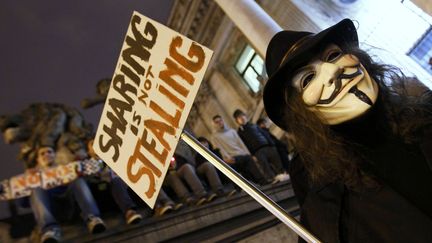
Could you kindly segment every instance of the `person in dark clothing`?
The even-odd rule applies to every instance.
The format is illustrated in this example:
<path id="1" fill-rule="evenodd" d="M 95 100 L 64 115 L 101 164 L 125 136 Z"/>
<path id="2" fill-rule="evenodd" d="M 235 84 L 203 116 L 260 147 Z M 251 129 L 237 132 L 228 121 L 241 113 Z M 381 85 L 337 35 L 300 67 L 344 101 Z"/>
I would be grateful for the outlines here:
<path id="1" fill-rule="evenodd" d="M 222 187 L 220 189 L 221 181 L 229 181 L 223 173 L 221 179 L 221 174 L 217 172 L 213 165 L 208 161 L 200 154 L 196 152 L 195 161 L 196 167 L 198 175 L 207 180 L 211 187 L 213 191 L 217 193 L 218 196 L 225 196 L 229 197 L 235 194 L 237 190 L 229 190 L 227 193 Z M 211 143 L 204 137 L 198 137 L 198 141 L 202 144 L 217 156 L 217 157 L 222 158 L 222 156 L 219 149 L 215 149 Z M 212 173 L 214 168 L 214 171 L 217 173 Z M 212 169 L 209 169 L 210 166 Z"/>
<path id="2" fill-rule="evenodd" d="M 196 200 L 195 204 L 200 205 L 206 202 L 210 202 L 216 197 L 223 194 L 223 186 L 215 168 L 209 163 L 203 163 L 198 166 L 194 165 L 195 158 L 190 148 L 184 141 L 180 140 L 174 153 L 175 165 L 175 174 L 171 173 L 167 178 L 169 185 L 173 188 L 177 195 L 187 203 L 187 198 L 190 198 L 190 193 L 176 177 L 183 179 L 193 192 L 194 196 Z M 205 176 L 209 183 L 212 190 L 208 193 L 198 175 Z"/>
<path id="3" fill-rule="evenodd" d="M 222 158 L 222 156 L 219 149 L 213 147 L 213 146 L 209 141 L 209 140 L 204 137 L 198 137 L 197 140 L 207 148 L 218 157 L 221 158 Z M 197 167 L 202 164 L 208 161 L 201 155 L 202 154 L 197 153 L 195 159 L 196 165 Z"/>
<path id="4" fill-rule="evenodd" d="M 295 147 L 300 155 L 290 165 L 290 174 L 293 187 L 301 207 L 301 222 L 323 242 L 432 242 L 432 153 L 431 126 L 432 121 L 431 92 L 421 84 L 406 78 L 400 70 L 394 67 L 377 63 L 365 52 L 359 49 L 357 33 L 351 20 L 345 19 L 335 25 L 318 33 L 291 31 L 281 31 L 273 37 L 268 47 L 266 57 L 266 68 L 270 78 L 266 84 L 263 96 L 265 109 L 271 121 L 295 136 Z M 422 87 L 422 92 L 410 93 L 411 86 Z"/>
<path id="5" fill-rule="evenodd" d="M 267 132 L 265 132 L 255 124 L 250 123 L 245 113 L 238 109 L 234 112 L 233 116 L 235 120 L 239 127 L 237 132 L 244 143 L 253 156 L 257 158 L 262 168 L 264 174 L 267 180 L 272 180 L 275 182 L 288 180 L 289 176 L 285 172 L 283 168 L 282 163 L 274 143 L 273 141 Z"/>
<path id="6" fill-rule="evenodd" d="M 270 131 L 267 126 L 266 121 L 264 118 L 259 118 L 256 123 L 258 127 L 260 127 L 271 139 L 275 145 L 276 148 L 278 153 L 283 167 L 284 167 L 285 171 L 288 171 L 289 165 L 289 153 L 287 144 L 275 137 Z"/>
<path id="7" fill-rule="evenodd" d="M 128 189 L 128 185 L 113 171 L 107 166 L 104 171 L 100 174 L 106 174 L 111 188 L 111 194 L 114 200 L 123 214 L 125 218 L 125 222 L 128 224 L 137 224 L 142 221 L 143 216 L 136 211 L 137 206 L 129 194 Z M 93 159 L 100 160 L 99 156 L 96 153 L 93 148 L 94 136 L 92 136 L 87 142 L 87 151 L 89 158 Z"/>

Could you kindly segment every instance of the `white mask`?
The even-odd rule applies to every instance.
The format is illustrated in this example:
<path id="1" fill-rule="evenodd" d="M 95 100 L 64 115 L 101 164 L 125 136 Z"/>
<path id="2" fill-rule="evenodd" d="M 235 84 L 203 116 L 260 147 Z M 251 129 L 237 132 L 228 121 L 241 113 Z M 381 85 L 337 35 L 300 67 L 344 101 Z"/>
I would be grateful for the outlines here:
<path id="1" fill-rule="evenodd" d="M 315 58 L 305 66 L 299 69 L 293 77 L 292 81 L 294 86 L 302 95 L 303 100 L 310 110 L 316 113 L 326 124 L 333 125 L 339 124 L 357 117 L 365 113 L 376 101 L 378 94 L 378 85 L 369 75 L 363 66 L 355 56 L 351 54 L 344 54 L 337 45 L 329 44 L 319 57 Z"/>

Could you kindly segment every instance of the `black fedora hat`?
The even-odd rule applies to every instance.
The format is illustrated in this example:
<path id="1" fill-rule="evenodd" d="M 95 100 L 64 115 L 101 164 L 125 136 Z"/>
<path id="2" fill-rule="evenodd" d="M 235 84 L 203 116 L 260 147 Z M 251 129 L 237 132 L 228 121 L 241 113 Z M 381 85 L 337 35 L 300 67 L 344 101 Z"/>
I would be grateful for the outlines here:
<path id="1" fill-rule="evenodd" d="M 309 32 L 289 31 L 285 30 L 278 33 L 272 38 L 267 49 L 265 62 L 266 66 L 266 70 L 269 78 L 264 88 L 263 98 L 264 106 L 268 116 L 275 124 L 287 131 L 287 125 L 283 120 L 284 113 L 288 112 L 286 106 L 285 90 L 289 87 L 288 92 L 293 90 L 289 83 L 294 72 L 300 67 L 310 61 L 310 59 L 318 54 L 319 48 L 326 44 L 331 43 L 337 44 L 343 49 L 351 45 L 358 47 L 358 39 L 356 29 L 352 21 L 348 19 L 344 19 L 338 23 L 316 34 Z"/>

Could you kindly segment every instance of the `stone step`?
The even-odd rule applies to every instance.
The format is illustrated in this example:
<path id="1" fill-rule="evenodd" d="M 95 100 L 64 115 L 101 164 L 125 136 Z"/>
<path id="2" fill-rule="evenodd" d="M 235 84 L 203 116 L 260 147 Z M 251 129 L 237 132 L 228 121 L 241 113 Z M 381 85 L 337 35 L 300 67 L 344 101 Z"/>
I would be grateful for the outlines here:
<path id="1" fill-rule="evenodd" d="M 189 206 L 175 212 L 169 213 L 161 217 L 152 217 L 151 212 L 143 208 L 138 211 L 146 216 L 141 224 L 130 226 L 125 224 L 123 217 L 117 210 L 104 210 L 102 215 L 107 227 L 107 231 L 98 235 L 90 235 L 77 214 L 74 219 L 61 223 L 64 242 L 115 242 L 119 241 L 126 242 L 201 242 L 206 240 L 210 242 L 221 241 L 237 241 L 241 239 L 270 227 L 281 222 L 243 191 L 229 198 L 217 198 L 211 203 L 199 206 Z M 0 232 L 4 232 L 0 238 L 0 242 L 29 242 L 31 229 L 35 226 L 33 217 L 31 213 L 0 221 Z M 298 209 L 291 184 L 287 182 L 270 185 L 259 188 L 282 206 L 287 212 L 296 214 Z M 107 200 L 105 204 L 110 204 Z"/>
<path id="2" fill-rule="evenodd" d="M 218 198 L 214 201 L 208 204 L 194 207 L 188 207 L 173 213 L 167 214 L 161 217 L 154 217 L 146 218 L 140 225 L 129 226 L 125 225 L 123 220 L 118 217 L 104 217 L 107 227 L 107 231 L 98 235 L 91 235 L 86 232 L 84 227 L 68 226 L 63 227 L 64 238 L 65 242 L 164 242 L 195 242 L 216 237 L 215 240 L 222 235 L 229 237 L 237 237 L 247 231 L 276 219 L 272 215 L 247 194 L 243 192 L 237 194 L 230 198 Z M 274 185 L 267 185 L 260 189 L 273 199 L 281 204 L 289 212 L 295 212 L 298 208 L 294 198 L 294 194 L 290 183 L 285 182 Z"/>
<path id="3" fill-rule="evenodd" d="M 243 239 L 252 237 L 258 233 L 273 227 L 281 223 L 282 222 L 264 208 L 261 207 L 248 213 L 241 215 L 219 223 L 210 226 L 197 231 L 191 232 L 163 242 L 169 243 L 184 242 L 200 242 L 204 243 L 217 242 L 237 242 Z M 299 214 L 298 206 L 295 198 L 289 198 L 278 202 L 278 204 L 294 217 Z M 289 234 L 297 235 L 282 223 L 285 231 L 291 231 Z M 278 238 L 280 236 L 275 234 L 274 238 Z"/>

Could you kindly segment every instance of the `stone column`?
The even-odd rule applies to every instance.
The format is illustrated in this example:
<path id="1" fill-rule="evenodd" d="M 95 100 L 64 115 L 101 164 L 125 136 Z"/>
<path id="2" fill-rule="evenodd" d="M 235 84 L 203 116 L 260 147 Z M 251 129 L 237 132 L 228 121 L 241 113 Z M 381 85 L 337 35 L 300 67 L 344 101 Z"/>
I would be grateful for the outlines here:
<path id="1" fill-rule="evenodd" d="M 273 36 L 283 29 L 253 0 L 215 0 L 215 1 L 249 41 L 259 55 L 264 58 L 268 44 Z"/>
<path id="2" fill-rule="evenodd" d="M 215 1 L 243 34 L 248 39 L 250 44 L 254 47 L 255 51 L 264 59 L 268 44 L 273 36 L 283 29 L 253 0 L 215 0 Z M 262 99 L 261 98 L 251 118 L 253 123 L 256 121 L 264 108 Z M 283 135 L 283 131 L 276 126 L 272 126 L 271 130 L 277 137 L 281 137 Z"/>

